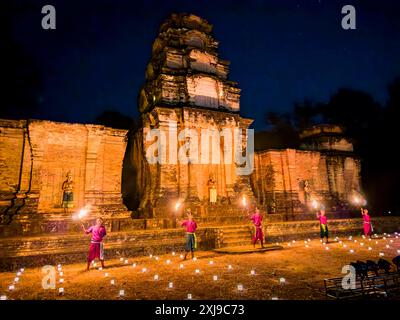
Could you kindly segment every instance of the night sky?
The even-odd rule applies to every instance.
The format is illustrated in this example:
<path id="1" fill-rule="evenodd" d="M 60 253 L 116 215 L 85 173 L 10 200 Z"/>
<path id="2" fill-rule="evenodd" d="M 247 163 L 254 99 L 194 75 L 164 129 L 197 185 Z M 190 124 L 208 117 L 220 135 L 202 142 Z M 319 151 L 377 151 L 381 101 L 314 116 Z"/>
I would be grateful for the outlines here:
<path id="1" fill-rule="evenodd" d="M 230 79 L 238 82 L 242 90 L 241 105 L 241 114 L 256 119 L 254 127 L 259 130 L 267 127 L 263 117 L 267 111 L 289 112 L 294 101 L 310 100 L 325 102 L 340 86 L 363 90 L 373 95 L 378 102 L 384 104 L 387 98 L 386 85 L 396 76 L 400 76 L 400 1 L 329 1 L 325 0 L 293 1 L 187 1 L 117 1 L 64 1 L 48 0 L 43 1 L 12 1 L 14 8 L 8 12 L 12 23 L 12 37 L 37 66 L 43 81 L 43 93 L 40 99 L 40 110 L 35 114 L 35 118 L 72 122 L 92 122 L 103 110 L 112 109 L 133 117 L 138 117 L 137 98 L 140 86 L 144 83 L 144 72 L 151 53 L 151 46 L 158 33 L 159 25 L 173 12 L 193 13 L 207 19 L 214 27 L 213 34 L 220 43 L 220 57 L 231 61 Z M 357 30 L 342 30 L 341 25 L 341 7 L 347 4 L 355 5 L 357 12 Z M 41 26 L 41 7 L 46 4 L 54 5 L 57 11 L 57 30 L 43 30 Z"/>

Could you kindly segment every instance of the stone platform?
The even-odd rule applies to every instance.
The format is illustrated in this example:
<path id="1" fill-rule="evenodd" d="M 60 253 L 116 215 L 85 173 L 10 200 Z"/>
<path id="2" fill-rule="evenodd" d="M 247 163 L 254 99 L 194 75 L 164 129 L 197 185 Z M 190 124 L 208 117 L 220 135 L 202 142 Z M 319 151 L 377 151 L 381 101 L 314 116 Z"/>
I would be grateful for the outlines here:
<path id="1" fill-rule="evenodd" d="M 238 246 L 230 247 L 226 247 L 215 249 L 213 251 L 218 253 L 227 254 L 238 254 L 257 253 L 262 253 L 267 251 L 276 250 L 282 250 L 283 248 L 282 246 L 269 244 L 264 245 L 264 248 L 260 248 L 258 243 L 255 249 L 252 245 Z"/>
<path id="2" fill-rule="evenodd" d="M 82 233 L 76 233 L 43 234 L 31 236 L 0 237 L 0 270 L 12 270 L 24 266 L 42 266 L 46 264 L 71 263 L 80 261 L 85 262 L 90 238 Z M 183 251 L 185 234 L 183 229 L 162 229 L 160 224 L 153 223 L 149 221 L 143 220 L 138 221 L 132 220 L 132 224 L 126 226 L 127 230 L 110 229 L 105 240 L 105 251 L 106 259 L 122 257 L 128 257 L 152 254 L 159 254 L 174 251 L 178 252 Z M 220 248 L 246 245 L 250 244 L 253 227 L 249 224 L 231 225 L 208 227 L 200 227 L 197 232 L 198 250 L 211 250 Z M 300 240 L 308 238 L 319 238 L 319 222 L 315 221 L 299 221 L 267 223 L 264 231 L 269 243 L 281 242 L 291 240 Z M 329 229 L 331 238 L 345 234 L 361 235 L 364 222 L 360 219 L 338 219 L 329 221 Z M 374 217 L 373 221 L 376 233 L 400 231 L 400 217 Z M 133 229 L 135 225 L 143 229 Z M 157 226 L 159 229 L 150 229 Z"/>

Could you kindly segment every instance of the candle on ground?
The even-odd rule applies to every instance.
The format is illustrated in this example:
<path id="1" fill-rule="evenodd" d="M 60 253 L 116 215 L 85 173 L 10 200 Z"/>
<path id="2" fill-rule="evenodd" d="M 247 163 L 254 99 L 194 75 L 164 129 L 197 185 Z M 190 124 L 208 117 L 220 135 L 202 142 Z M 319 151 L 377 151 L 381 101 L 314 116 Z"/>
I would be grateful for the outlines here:
<path id="1" fill-rule="evenodd" d="M 13 285 L 11 285 L 8 287 L 9 291 L 13 291 L 15 288 L 15 286 Z"/>
<path id="2" fill-rule="evenodd" d="M 189 293 L 187 296 L 187 299 L 190 300 L 192 299 L 192 294 Z"/>
<path id="3" fill-rule="evenodd" d="M 239 291 L 243 291 L 243 285 L 242 284 L 238 284 L 237 286 L 237 290 Z"/>
<path id="4" fill-rule="evenodd" d="M 217 281 L 218 280 L 218 276 L 216 275 L 214 275 L 213 278 L 214 281 Z"/>
<path id="5" fill-rule="evenodd" d="M 154 274 L 154 279 L 155 281 L 159 280 L 159 276 L 156 274 L 155 276 Z"/>
<path id="6" fill-rule="evenodd" d="M 0 301 L 1 299 L 2 301 L 7 300 L 7 296 L 5 295 L 1 295 L 0 297 Z"/>
<path id="7" fill-rule="evenodd" d="M 286 283 L 286 279 L 282 277 L 281 279 L 280 277 L 280 283 L 282 284 Z"/>
<path id="8" fill-rule="evenodd" d="M 125 296 L 125 291 L 121 289 L 119 292 L 119 296 L 121 297 Z"/>
<path id="9" fill-rule="evenodd" d="M 59 288 L 59 293 L 62 294 L 64 293 L 64 288 L 60 287 L 62 288 Z"/>
<path id="10" fill-rule="evenodd" d="M 115 280 L 113 279 L 110 281 L 111 285 L 115 285 Z"/>
<path id="11" fill-rule="evenodd" d="M 168 288 L 169 287 L 171 290 L 173 287 L 173 282 L 169 282 Z"/>
<path id="12" fill-rule="evenodd" d="M 64 279 L 62 278 L 58 281 L 61 283 L 65 282 L 64 281 Z"/>
<path id="13" fill-rule="evenodd" d="M 255 273 L 256 275 L 255 270 L 251 270 L 250 274 L 253 275 L 255 275 Z"/>
<path id="14" fill-rule="evenodd" d="M 142 268 L 142 272 L 145 273 L 147 270 L 147 268 Z"/>

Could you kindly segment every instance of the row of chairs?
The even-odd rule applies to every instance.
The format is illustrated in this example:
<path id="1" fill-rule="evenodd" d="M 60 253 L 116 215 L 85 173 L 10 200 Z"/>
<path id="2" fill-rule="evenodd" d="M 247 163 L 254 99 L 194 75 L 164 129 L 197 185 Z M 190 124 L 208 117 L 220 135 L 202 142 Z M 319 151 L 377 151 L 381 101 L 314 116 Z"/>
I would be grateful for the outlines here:
<path id="1" fill-rule="evenodd" d="M 357 277 L 363 278 L 368 277 L 370 273 L 371 273 L 377 276 L 382 272 L 388 274 L 395 269 L 400 273 L 400 255 L 392 259 L 393 264 L 386 260 L 381 258 L 377 262 L 370 260 L 368 260 L 365 262 L 358 260 L 349 264 L 355 268 Z"/>
<path id="2" fill-rule="evenodd" d="M 396 295 L 400 293 L 400 255 L 392 259 L 393 264 L 384 259 L 380 259 L 376 262 L 369 260 L 365 262 L 359 260 L 350 264 L 356 269 L 356 280 L 354 286 L 352 287 L 343 286 L 343 277 L 333 278 L 324 280 L 325 290 L 326 296 L 333 298 L 340 299 L 368 298 L 375 297 L 387 297 Z"/>

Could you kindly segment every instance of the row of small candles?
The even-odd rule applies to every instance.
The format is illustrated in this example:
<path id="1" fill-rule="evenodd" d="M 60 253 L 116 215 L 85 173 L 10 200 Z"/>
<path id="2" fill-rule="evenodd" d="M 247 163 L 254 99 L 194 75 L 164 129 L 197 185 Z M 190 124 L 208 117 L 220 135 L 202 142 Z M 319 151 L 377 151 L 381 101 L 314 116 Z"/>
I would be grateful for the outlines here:
<path id="1" fill-rule="evenodd" d="M 18 272 L 17 272 L 12 284 L 9 285 L 8 288 L 9 291 L 14 291 L 16 288 L 16 284 L 19 283 L 21 277 L 25 270 L 24 268 L 20 268 Z M 5 295 L 1 295 L 0 298 L 0 300 L 7 300 L 7 296 Z"/>
<path id="2" fill-rule="evenodd" d="M 237 291 L 240 292 L 244 291 L 244 287 L 243 284 L 237 284 Z M 174 289 L 174 282 L 168 282 L 167 289 Z M 158 261 L 159 257 L 149 253 L 149 258 Z M 119 297 L 125 297 L 125 290 L 121 289 L 119 292 Z M 280 278 L 278 282 L 282 285 L 286 283 L 286 278 Z M 153 281 L 159 281 L 160 277 L 157 273 L 153 277 Z M 212 278 L 213 281 L 217 281 L 220 279 L 218 275 L 213 275 Z M 187 293 L 187 299 L 189 300 L 193 299 L 193 295 L 191 293 Z M 125 259 L 121 257 L 120 259 L 121 263 L 123 260 L 125 264 L 129 264 L 129 260 Z M 252 269 L 249 274 L 253 276 L 257 275 L 256 274 L 256 270 Z M 149 271 L 148 268 L 144 267 L 141 270 L 142 273 L 145 273 Z M 111 279 L 110 283 L 112 286 L 116 285 L 115 279 Z M 200 274 L 201 270 L 197 268 L 194 270 L 195 274 Z M 227 267 L 228 270 L 233 270 L 233 266 L 229 264 Z M 165 263 L 168 264 L 172 263 L 170 259 L 166 259 Z M 179 266 L 180 270 L 184 268 L 184 264 L 180 263 Z M 131 268 L 136 268 L 138 264 L 133 263 Z M 208 265 L 214 265 L 214 261 L 210 260 Z M 105 277 L 107 277 L 110 275 L 108 273 L 104 273 Z M 278 298 L 274 296 L 271 300 L 277 300 Z M 191 260 L 197 261 L 196 256 Z M 172 254 L 174 256 L 177 254 L 173 251 Z M 180 255 L 180 258 L 183 258 L 183 255 Z M 103 270 L 100 267 L 99 270 Z"/>
<path id="3" fill-rule="evenodd" d="M 15 286 L 19 281 L 21 276 L 25 270 L 23 267 L 17 273 L 15 278 L 13 284 L 9 285 L 9 291 L 15 290 Z M 64 283 L 64 274 L 60 263 L 57 267 L 60 277 L 59 282 L 60 284 Z M 382 238 L 385 242 L 394 243 L 393 239 L 387 239 L 392 237 L 390 234 L 384 233 Z M 347 248 L 347 244 L 344 244 L 342 240 L 337 236 L 334 240 L 338 242 L 343 248 Z M 351 236 L 346 239 L 355 243 L 359 243 L 360 246 L 364 246 L 364 242 L 359 242 Z M 245 287 L 241 284 L 237 284 L 237 292 L 242 292 Z M 125 296 L 125 289 L 119 289 L 119 297 L 122 298 Z M 312 239 L 308 239 L 304 240 L 305 248 L 309 248 L 309 244 Z M 150 253 L 149 257 L 159 262 L 159 257 Z M 160 276 L 156 273 L 153 277 L 154 282 L 160 280 Z M 174 282 L 168 282 L 168 289 L 174 289 Z M 130 261 L 121 257 L 120 261 L 127 265 Z M 218 275 L 213 275 L 211 280 L 216 281 L 220 279 Z M 281 285 L 286 283 L 286 278 L 280 278 L 279 281 Z M 61 286 L 58 290 L 59 294 L 64 294 L 64 288 Z M 141 270 L 142 274 L 148 272 L 148 268 L 144 267 Z M 256 274 L 256 270 L 250 270 L 250 275 L 255 276 Z M 116 285 L 115 278 L 110 280 L 111 285 Z M 0 300 L 6 300 L 7 296 L 4 295 L 0 296 Z M 399 234 L 395 232 L 393 237 L 397 239 L 399 238 Z M 201 273 L 200 269 L 196 268 L 194 272 L 197 274 Z M 187 299 L 193 299 L 192 294 L 188 293 Z M 296 244 L 296 240 L 292 240 L 288 245 Z M 184 268 L 184 264 L 180 263 L 178 268 L 182 269 Z M 166 259 L 165 263 L 168 264 L 172 263 L 170 259 Z M 389 249 L 392 247 L 387 243 L 384 248 Z M 209 265 L 214 265 L 214 261 L 209 259 Z M 233 270 L 232 265 L 227 265 L 228 270 Z M 133 262 L 132 267 L 136 269 L 137 264 Z M 324 242 L 325 250 L 329 250 L 329 248 Z M 104 277 L 109 277 L 109 273 L 104 273 Z M 380 252 L 379 256 L 384 256 L 384 252 Z M 97 264 L 93 262 L 92 265 L 96 268 Z M 354 253 L 354 249 L 350 249 L 349 252 Z M 176 252 L 172 252 L 172 256 L 176 256 Z M 367 250 L 373 250 L 370 245 Z M 367 241 L 374 241 L 370 237 Z M 272 297 L 273 301 L 277 299 L 276 297 Z M 378 244 L 378 240 L 375 240 L 375 244 Z M 400 254 L 400 249 L 396 252 Z M 377 238 L 376 233 L 373 237 Z M 193 261 L 197 260 L 196 256 Z M 366 239 L 364 235 L 362 239 Z M 179 258 L 183 258 L 182 254 Z M 98 270 L 102 270 L 101 266 Z"/>
<path id="4" fill-rule="evenodd" d="M 386 241 L 387 240 L 391 243 L 394 243 L 393 239 L 391 239 L 386 239 L 391 237 L 391 235 L 386 233 L 384 233 L 382 239 Z M 343 242 L 339 237 L 335 237 L 335 241 L 342 245 L 343 248 L 347 248 L 347 244 L 343 244 Z M 304 239 L 304 243 L 306 248 L 310 248 L 309 243 L 312 241 L 309 239 L 305 240 Z M 353 236 L 349 236 L 347 240 L 352 241 L 355 243 L 359 243 L 358 242 L 355 238 L 353 241 Z M 289 247 L 296 243 L 296 240 L 291 240 L 293 241 L 286 243 Z M 325 250 L 330 250 L 326 243 L 321 240 L 320 240 L 325 247 Z M 399 238 L 399 234 L 395 231 L 393 237 L 397 239 Z M 389 244 L 386 244 L 384 248 L 389 249 L 391 248 Z M 378 256 L 383 257 L 384 256 L 384 252 L 380 252 Z M 355 252 L 354 249 L 350 249 L 349 252 L 351 254 Z M 360 242 L 360 247 L 364 246 L 364 242 Z M 370 245 L 368 248 L 369 251 L 373 250 L 373 249 Z M 369 238 L 368 237 L 368 241 L 373 241 L 373 239 Z M 376 234 L 374 234 L 374 237 L 376 238 L 379 236 Z M 366 239 L 366 238 L 363 234 L 361 238 Z M 375 244 L 379 244 L 377 240 L 375 240 Z M 400 254 L 400 250 L 397 250 L 397 253 Z"/>
<path id="5" fill-rule="evenodd" d="M 244 287 L 243 284 L 237 284 L 237 291 L 240 292 L 244 291 Z M 336 237 L 335 240 L 345 248 L 347 247 L 339 237 Z M 174 289 L 174 282 L 168 282 L 167 289 Z M 152 254 L 149 254 L 150 259 L 155 259 L 153 260 L 159 261 L 159 257 Z M 280 278 L 278 282 L 282 285 L 286 283 L 286 278 Z M 160 277 L 157 273 L 153 277 L 153 281 L 159 281 Z M 308 240 L 304 240 L 305 245 L 308 249 L 311 239 L 306 239 Z M 213 281 L 217 281 L 220 279 L 218 275 L 213 275 L 212 278 Z M 125 291 L 121 289 L 118 296 L 122 297 L 125 295 Z M 120 262 L 124 261 L 125 265 L 129 263 L 128 259 L 120 258 Z M 347 239 L 357 244 L 358 240 L 353 240 L 352 235 Z M 148 272 L 148 268 L 144 267 L 141 270 L 142 273 Z M 200 274 L 201 270 L 197 268 L 194 270 L 195 274 Z M 256 275 L 256 272 L 253 268 L 250 272 L 250 275 Z M 296 243 L 296 240 L 293 240 L 287 244 L 289 246 Z M 165 262 L 167 265 L 172 263 L 170 259 L 166 259 Z M 188 293 L 187 299 L 191 299 L 193 298 L 192 294 Z M 215 261 L 210 260 L 208 265 L 213 265 Z M 184 264 L 180 263 L 179 266 L 180 269 L 184 268 Z M 228 271 L 233 269 L 232 265 L 228 265 Z M 110 284 L 115 285 L 115 281 L 116 280 L 112 279 Z M 324 242 L 325 249 L 329 251 L 329 248 Z M 137 267 L 137 263 L 133 263 L 131 267 Z M 385 233 L 383 239 L 390 236 Z M 354 249 L 350 249 L 349 253 L 354 253 Z M 360 246 L 364 246 L 364 242 L 360 242 Z M 277 300 L 277 297 L 272 297 L 273 300 Z M 174 256 L 177 254 L 173 251 L 172 254 Z M 390 246 L 386 244 L 386 248 L 390 248 Z M 394 237 L 398 238 L 397 232 Z M 383 253 L 380 253 L 380 257 L 384 255 Z M 372 250 L 372 247 L 368 247 L 369 250 Z M 389 241 L 393 244 L 393 239 Z M 400 254 L 400 249 L 396 251 Z M 108 273 L 104 274 L 107 278 Z M 180 258 L 183 258 L 183 255 L 180 255 Z M 197 260 L 196 256 L 193 261 Z M 368 239 L 368 241 L 372 241 L 372 239 Z M 375 241 L 377 245 L 379 241 Z M 365 239 L 365 236 L 362 237 Z"/>

